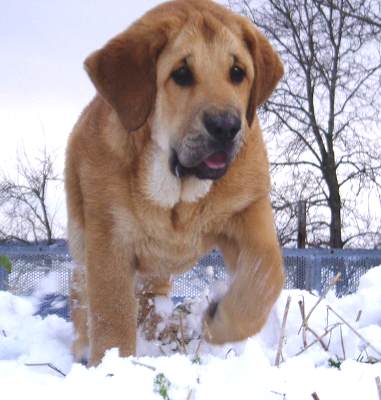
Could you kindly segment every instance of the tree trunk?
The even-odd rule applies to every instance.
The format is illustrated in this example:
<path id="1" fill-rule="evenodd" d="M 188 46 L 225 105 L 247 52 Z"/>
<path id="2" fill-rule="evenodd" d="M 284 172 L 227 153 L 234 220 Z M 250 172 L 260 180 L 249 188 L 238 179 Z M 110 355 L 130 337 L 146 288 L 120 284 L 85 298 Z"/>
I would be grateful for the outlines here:
<path id="1" fill-rule="evenodd" d="M 330 239 L 329 243 L 331 248 L 343 248 L 342 234 L 341 203 L 340 189 L 336 172 L 335 167 L 335 162 L 334 155 L 330 154 L 326 159 L 325 168 L 323 168 L 323 172 L 324 178 L 328 187 L 329 192 L 328 203 L 331 215 L 330 226 Z"/>
<path id="2" fill-rule="evenodd" d="M 297 247 L 300 248 L 305 248 L 306 244 L 306 236 L 307 238 L 306 229 L 306 201 L 304 200 L 300 200 L 297 205 L 298 209 L 298 228 Z"/>
<path id="3" fill-rule="evenodd" d="M 343 244 L 341 232 L 341 207 L 340 203 L 338 206 L 337 201 L 330 201 L 331 214 L 330 229 L 330 247 L 333 248 L 343 248 Z"/>

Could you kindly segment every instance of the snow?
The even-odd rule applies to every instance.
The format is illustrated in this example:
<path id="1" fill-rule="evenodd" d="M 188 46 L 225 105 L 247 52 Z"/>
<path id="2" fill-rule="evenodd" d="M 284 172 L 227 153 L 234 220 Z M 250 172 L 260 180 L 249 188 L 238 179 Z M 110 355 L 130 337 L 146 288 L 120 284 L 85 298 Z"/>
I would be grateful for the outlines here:
<path id="1" fill-rule="evenodd" d="M 284 290 L 274 308 L 267 324 L 260 334 L 243 342 L 221 346 L 211 346 L 199 339 L 202 314 L 208 305 L 208 299 L 217 299 L 223 294 L 224 285 L 220 284 L 201 299 L 185 302 L 186 306 L 174 308 L 172 302 L 165 298 L 155 299 L 155 306 L 162 319 L 157 329 L 163 331 L 172 321 L 178 321 L 181 313 L 185 340 L 181 346 L 178 332 L 177 341 L 163 338 L 149 341 L 139 332 L 138 357 L 120 358 L 117 349 L 109 349 L 99 367 L 89 368 L 71 361 L 70 347 L 73 337 L 72 324 L 53 314 L 43 318 L 35 314 L 38 309 L 39 297 L 54 290 L 54 285 L 46 279 L 33 297 L 21 298 L 6 292 L 0 292 L 0 394 L 13 399 L 64 399 L 81 397 L 124 399 L 158 400 L 162 399 L 181 400 L 189 399 L 200 400 L 220 399 L 301 400 L 311 399 L 314 392 L 323 400 L 351 399 L 379 400 L 375 378 L 381 374 L 381 266 L 371 270 L 362 277 L 357 293 L 338 299 L 331 291 L 315 308 L 308 320 L 308 330 L 303 334 L 301 306 L 307 316 L 319 299 L 316 295 L 301 290 Z M 274 366 L 286 303 L 290 295 L 291 301 L 286 324 L 280 367 Z M 326 352 L 318 341 L 306 350 L 302 339 L 309 345 L 331 328 L 331 333 L 323 336 Z M 341 316 L 351 327 L 341 321 L 333 312 Z M 335 312 L 327 311 L 328 305 Z"/>

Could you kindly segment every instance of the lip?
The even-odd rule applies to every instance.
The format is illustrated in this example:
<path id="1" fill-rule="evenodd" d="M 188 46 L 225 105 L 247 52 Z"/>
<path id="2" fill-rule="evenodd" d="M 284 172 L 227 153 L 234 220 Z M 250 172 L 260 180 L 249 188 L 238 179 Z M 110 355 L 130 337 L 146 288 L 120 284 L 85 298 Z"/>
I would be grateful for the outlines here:
<path id="1" fill-rule="evenodd" d="M 231 157 L 229 153 L 225 151 L 215 151 L 207 156 L 199 163 L 191 167 L 187 167 L 181 164 L 179 160 L 175 151 L 174 150 L 170 162 L 170 168 L 173 174 L 179 178 L 193 175 L 200 179 L 216 180 L 222 177 L 226 172 L 230 163 Z"/>

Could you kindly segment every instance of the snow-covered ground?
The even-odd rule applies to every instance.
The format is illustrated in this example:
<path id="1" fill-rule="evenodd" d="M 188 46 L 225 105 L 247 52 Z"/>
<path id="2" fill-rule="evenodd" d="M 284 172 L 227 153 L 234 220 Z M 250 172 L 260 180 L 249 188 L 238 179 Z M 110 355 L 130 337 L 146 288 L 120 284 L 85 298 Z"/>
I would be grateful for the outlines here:
<path id="1" fill-rule="evenodd" d="M 299 400 L 315 399 L 380 400 L 375 379 L 381 375 L 381 267 L 376 267 L 362 277 L 357 293 L 338 300 L 331 292 L 314 308 L 320 298 L 307 292 L 298 290 L 284 291 L 276 305 L 266 326 L 260 334 L 241 343 L 213 348 L 198 338 L 202 313 L 207 305 L 205 298 L 187 304 L 187 307 L 174 310 L 169 300 L 161 299 L 155 303 L 163 319 L 162 328 L 182 316 L 177 339 L 156 341 L 139 340 L 139 358 L 119 358 L 117 349 L 111 349 L 97 368 L 88 368 L 72 362 L 70 351 L 73 334 L 71 323 L 54 315 L 44 318 L 34 315 L 38 307 L 38 298 L 22 298 L 0 291 L 0 393 L 3 399 L 60 399 L 83 398 L 137 399 L 206 400 L 218 399 Z M 285 324 L 284 339 L 280 358 L 278 352 L 287 300 L 290 296 L 291 301 Z M 278 354 L 280 361 L 279 368 L 274 364 Z M 302 312 L 306 321 L 303 328 Z"/>

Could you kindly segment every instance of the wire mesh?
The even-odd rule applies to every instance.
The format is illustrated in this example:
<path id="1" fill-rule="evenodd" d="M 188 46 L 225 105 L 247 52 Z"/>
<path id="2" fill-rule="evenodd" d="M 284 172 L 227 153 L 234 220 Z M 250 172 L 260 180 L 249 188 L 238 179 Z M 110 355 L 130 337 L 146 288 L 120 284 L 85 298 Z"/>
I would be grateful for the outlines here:
<path id="1" fill-rule="evenodd" d="M 360 278 L 364 273 L 374 266 L 381 265 L 381 251 L 353 250 L 308 250 L 284 249 L 285 287 L 289 289 L 298 288 L 320 293 L 324 291 L 337 273 L 341 272 L 341 278 L 335 288 L 337 297 L 357 291 Z M 30 295 L 39 289 L 44 278 L 53 273 L 55 282 L 55 292 L 65 296 L 68 295 L 73 264 L 65 243 L 53 247 L 41 246 L 0 246 L 0 253 L 8 256 L 12 263 L 12 273 L 8 274 L 1 269 L 0 280 L 0 289 L 7 290 L 16 295 Z M 191 270 L 174 278 L 172 288 L 171 297 L 196 297 L 202 295 L 208 287 L 217 281 L 229 279 L 229 274 L 224 265 L 223 256 L 216 249 L 200 260 L 198 264 Z"/>

